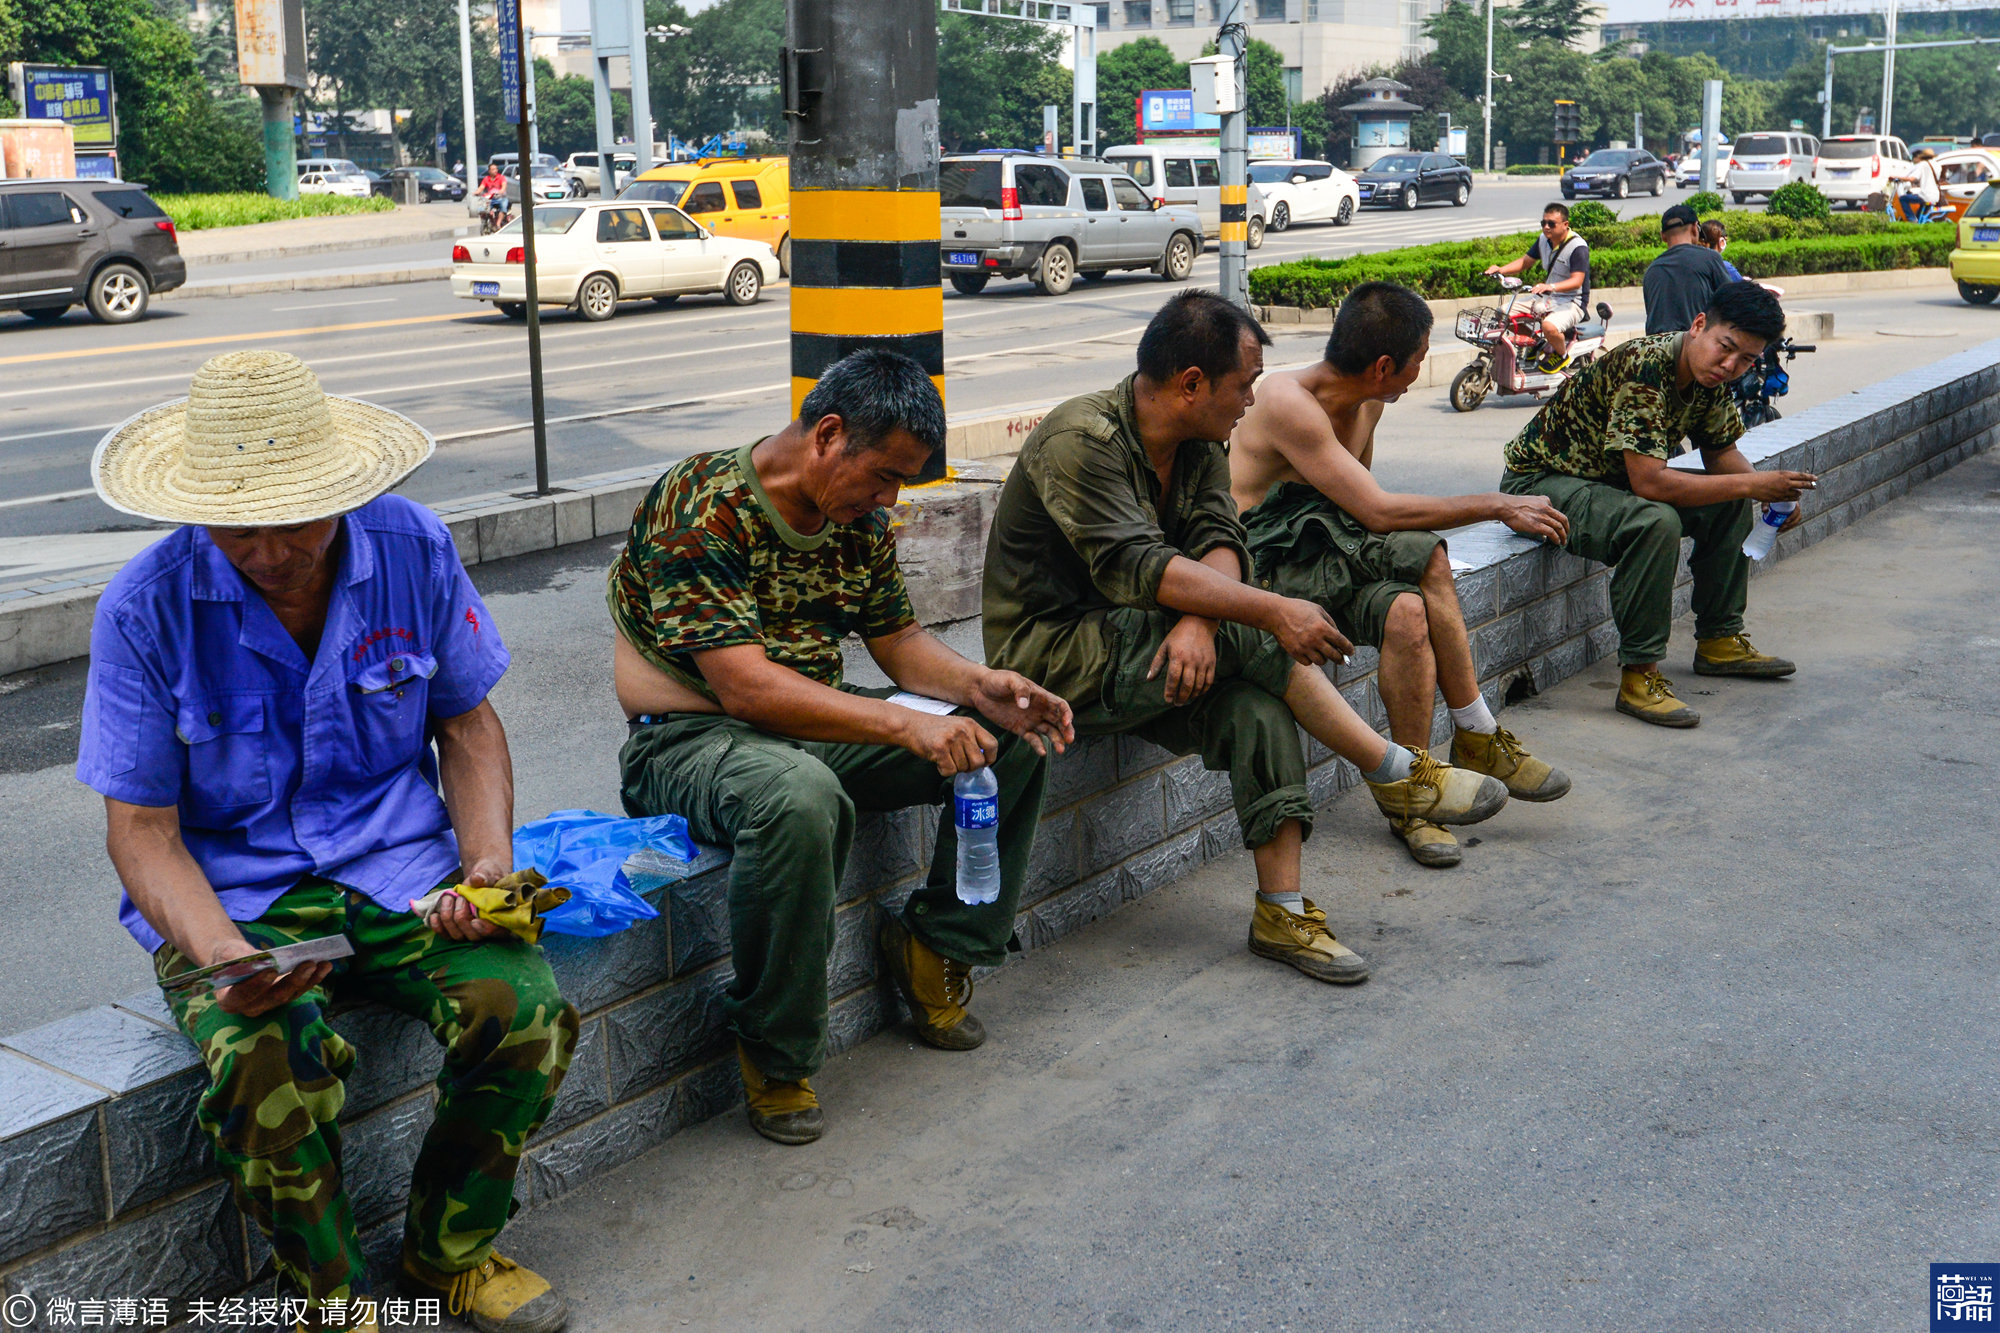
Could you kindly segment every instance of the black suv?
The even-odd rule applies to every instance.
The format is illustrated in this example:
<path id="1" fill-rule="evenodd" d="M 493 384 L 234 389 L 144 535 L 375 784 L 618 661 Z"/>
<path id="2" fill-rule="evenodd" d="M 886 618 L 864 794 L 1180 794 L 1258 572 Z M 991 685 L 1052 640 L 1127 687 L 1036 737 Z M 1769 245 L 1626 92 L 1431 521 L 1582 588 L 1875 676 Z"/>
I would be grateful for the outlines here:
<path id="1" fill-rule="evenodd" d="M 30 180 L 0 181 L 0 310 L 17 309 L 38 322 L 54 322 L 76 303 L 84 303 L 98 322 L 117 324 L 135 321 L 145 315 L 152 294 L 178 288 L 187 278 L 172 222 L 140 186 L 116 180 Z"/>

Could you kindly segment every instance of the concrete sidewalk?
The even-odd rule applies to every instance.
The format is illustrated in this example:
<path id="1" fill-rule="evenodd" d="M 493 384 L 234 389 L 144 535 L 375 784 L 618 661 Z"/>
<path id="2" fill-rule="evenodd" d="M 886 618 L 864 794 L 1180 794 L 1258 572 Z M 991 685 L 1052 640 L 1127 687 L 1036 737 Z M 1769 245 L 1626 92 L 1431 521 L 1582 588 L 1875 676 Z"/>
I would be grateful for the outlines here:
<path id="1" fill-rule="evenodd" d="M 1614 715 L 1609 661 L 1506 713 L 1506 724 L 1577 780 L 1560 804 L 1510 808 L 1471 834 L 1458 871 L 1416 868 L 1354 795 L 1326 810 L 1307 849 L 1307 888 L 1377 971 L 1364 987 L 1335 990 L 1246 954 L 1250 859 L 1239 852 L 1002 971 L 974 1003 L 993 1037 L 980 1052 L 949 1056 L 888 1034 L 839 1058 L 815 1081 L 828 1108 L 828 1137 L 805 1149 L 765 1143 L 732 1112 L 520 1219 L 503 1244 L 569 1294 L 575 1333 L 653 1330 L 1071 1329 L 1792 1330 L 1917 1328 L 1931 1262 L 2000 1253 L 1992 1158 L 1999 1004 L 1992 982 L 1996 689 L 1993 517 L 2000 457 L 1971 459 L 1754 582 L 1751 627 L 1760 646 L 1802 662 L 1789 683 L 1711 681 L 1687 674 L 1688 626 L 1678 626 L 1669 668 L 1707 720 L 1695 732 L 1666 733 Z"/>
<path id="2" fill-rule="evenodd" d="M 467 214 L 463 204 L 435 203 L 380 212 L 288 219 L 242 226 L 184 231 L 177 236 L 180 252 L 192 271 L 202 267 L 258 260 L 291 258 L 443 239 L 477 229 L 478 219 Z"/>

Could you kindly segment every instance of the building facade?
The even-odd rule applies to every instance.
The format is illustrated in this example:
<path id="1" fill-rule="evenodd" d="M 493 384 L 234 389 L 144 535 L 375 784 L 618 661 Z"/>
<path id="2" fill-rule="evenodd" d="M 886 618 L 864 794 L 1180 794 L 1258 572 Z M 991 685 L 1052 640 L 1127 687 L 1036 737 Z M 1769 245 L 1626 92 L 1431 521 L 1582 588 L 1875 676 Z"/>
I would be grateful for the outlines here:
<path id="1" fill-rule="evenodd" d="M 1243 0 L 1249 39 L 1268 43 L 1281 54 L 1287 94 L 1294 101 L 1308 100 L 1354 71 L 1421 56 L 1431 47 L 1423 35 L 1423 22 L 1442 6 L 1443 0 Z M 1155 37 L 1181 61 L 1200 55 L 1205 44 L 1213 41 L 1222 16 L 1221 0 L 1114 0 L 1096 5 L 1099 52 L 1142 37 Z"/>

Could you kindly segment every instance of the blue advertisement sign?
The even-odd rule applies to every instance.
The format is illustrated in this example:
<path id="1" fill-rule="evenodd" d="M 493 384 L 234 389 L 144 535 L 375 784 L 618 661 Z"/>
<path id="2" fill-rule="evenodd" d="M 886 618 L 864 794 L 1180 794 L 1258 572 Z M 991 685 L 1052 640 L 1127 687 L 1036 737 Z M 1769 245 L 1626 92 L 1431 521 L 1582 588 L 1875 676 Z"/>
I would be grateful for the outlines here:
<path id="1" fill-rule="evenodd" d="M 87 150 L 110 151 L 116 144 L 115 102 L 112 73 L 108 68 L 20 64 L 12 89 L 25 119 L 67 122 L 72 128 L 75 148 L 80 152 Z"/>
<path id="2" fill-rule="evenodd" d="M 90 155 L 78 154 L 75 159 L 75 170 L 78 178 L 111 180 L 117 178 L 118 172 L 115 158 L 108 155 Z"/>
<path id="3" fill-rule="evenodd" d="M 1220 126 L 1219 116 L 1211 113 L 1199 113 L 1195 110 L 1193 90 L 1145 90 L 1139 97 L 1140 129 L 1151 132 L 1217 130 Z"/>
<path id="4" fill-rule="evenodd" d="M 519 0 L 497 0 L 496 13 L 500 52 L 500 68 L 504 115 L 507 123 L 517 125 L 522 122 L 522 72 L 520 64 L 519 37 L 521 30 Z"/>

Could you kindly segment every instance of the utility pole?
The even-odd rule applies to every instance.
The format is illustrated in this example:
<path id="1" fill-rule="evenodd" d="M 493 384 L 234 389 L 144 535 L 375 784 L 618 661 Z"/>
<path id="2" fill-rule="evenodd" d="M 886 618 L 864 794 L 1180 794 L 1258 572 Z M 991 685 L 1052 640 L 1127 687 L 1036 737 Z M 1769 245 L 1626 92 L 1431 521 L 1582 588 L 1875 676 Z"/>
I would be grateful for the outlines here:
<path id="1" fill-rule="evenodd" d="M 1876 133 L 1886 136 L 1891 134 L 1891 115 L 1894 87 L 1898 18 L 1898 0 L 1888 0 L 1885 22 L 1886 22 L 1883 75 L 1879 121 Z"/>
<path id="2" fill-rule="evenodd" d="M 523 70 L 529 56 L 519 0 L 498 0 L 496 8 L 503 104 L 507 120 L 516 125 L 521 205 L 520 218 L 524 271 L 536 483 L 535 495 L 550 494 L 538 296 L 533 199 L 532 117 Z"/>
<path id="3" fill-rule="evenodd" d="M 793 413 L 829 366 L 855 351 L 880 347 L 915 359 L 944 393 L 937 71 L 937 0 L 787 0 L 786 43 L 780 53 L 781 105 L 790 130 L 792 235 L 791 374 Z M 942 480 L 947 470 L 942 447 L 928 461 L 917 481 Z"/>
<path id="4" fill-rule="evenodd" d="M 1494 0 L 1486 0 L 1486 174 L 1491 174 L 1494 169 Z"/>
<path id="5" fill-rule="evenodd" d="M 474 197 L 480 175 L 477 159 L 474 88 L 470 29 L 469 0 L 458 0 L 462 75 L 462 105 L 465 137 L 464 162 L 468 202 Z"/>
<path id="6" fill-rule="evenodd" d="M 524 122 L 529 129 L 528 151 L 521 159 L 523 186 L 531 179 L 530 164 L 539 157 L 538 103 L 536 93 L 536 79 L 533 57 L 534 28 L 524 28 L 522 45 L 523 75 L 526 103 Z"/>
<path id="7" fill-rule="evenodd" d="M 1721 80 L 1706 80 L 1704 84 L 1702 119 L 1702 136 L 1699 189 L 1704 192 L 1715 191 L 1715 170 L 1716 144 L 1720 134 L 1719 127 L 1723 84 Z"/>
<path id="8" fill-rule="evenodd" d="M 1247 310 L 1247 141 L 1244 100 L 1244 69 L 1247 40 L 1243 17 L 1243 0 L 1223 0 L 1223 20 L 1218 35 L 1218 54 L 1189 61 L 1196 112 L 1213 112 L 1219 116 L 1222 181 L 1220 195 L 1220 295 Z"/>

